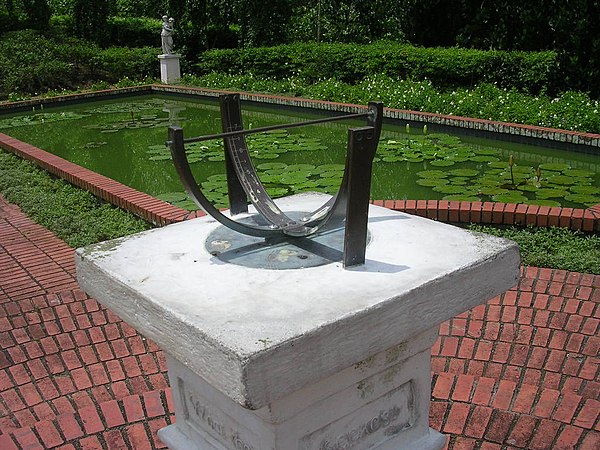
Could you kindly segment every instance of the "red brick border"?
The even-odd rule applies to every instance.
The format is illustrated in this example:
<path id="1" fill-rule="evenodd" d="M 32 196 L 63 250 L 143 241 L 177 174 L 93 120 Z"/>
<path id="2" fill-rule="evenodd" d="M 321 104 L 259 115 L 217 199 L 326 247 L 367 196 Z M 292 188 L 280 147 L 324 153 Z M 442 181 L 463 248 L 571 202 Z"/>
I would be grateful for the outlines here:
<path id="1" fill-rule="evenodd" d="M 579 209 L 505 203 L 444 201 L 440 200 L 388 200 L 374 202 L 389 208 L 445 222 L 495 224 L 544 227 L 555 226 L 590 232 L 600 231 L 600 204 L 587 209 Z M 79 187 L 87 190 L 102 199 L 133 213 L 154 224 L 160 226 L 200 216 L 202 212 L 190 212 L 169 204 L 36 147 L 0 133 L 0 147 L 19 156 L 29 160 L 53 174 Z M 600 146 L 600 135 L 512 124 L 410 111 L 386 109 L 386 116 L 426 122 L 436 118 L 444 119 L 448 125 L 540 137 L 544 136 L 551 140 L 566 141 L 583 145 Z M 83 100 L 100 96 L 118 95 L 143 92 L 172 92 L 197 95 L 216 96 L 224 91 L 176 86 L 150 85 L 137 87 L 77 94 L 40 100 L 31 100 L 9 104 L 14 109 L 45 103 Z M 353 112 L 364 108 L 364 106 L 260 94 L 243 93 L 242 98 L 246 100 L 339 111 Z"/>

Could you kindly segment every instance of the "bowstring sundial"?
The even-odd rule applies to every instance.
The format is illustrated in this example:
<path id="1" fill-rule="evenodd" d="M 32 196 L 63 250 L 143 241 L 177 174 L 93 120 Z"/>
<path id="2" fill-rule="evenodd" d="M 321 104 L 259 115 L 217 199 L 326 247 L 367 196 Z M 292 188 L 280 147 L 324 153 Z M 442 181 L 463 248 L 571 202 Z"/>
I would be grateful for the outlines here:
<path id="1" fill-rule="evenodd" d="M 187 193 L 201 209 L 222 224 L 207 237 L 206 248 L 214 257 L 226 262 L 253 267 L 280 269 L 310 267 L 341 261 L 345 268 L 364 264 L 368 238 L 368 215 L 372 168 L 381 130 L 383 107 L 381 103 L 370 102 L 366 112 L 244 130 L 242 119 L 240 94 L 226 94 L 219 97 L 222 126 L 222 133 L 184 139 L 182 127 L 170 126 L 168 143 L 175 167 Z M 358 118 L 366 119 L 365 126 L 348 129 L 347 148 L 344 174 L 337 194 L 312 211 L 294 210 L 284 212 L 270 196 L 260 180 L 249 154 L 246 135 Z M 185 144 L 223 138 L 229 203 L 229 215 L 224 214 L 207 199 L 192 174 L 185 150 Z M 248 203 L 253 205 L 254 212 L 249 211 Z"/>

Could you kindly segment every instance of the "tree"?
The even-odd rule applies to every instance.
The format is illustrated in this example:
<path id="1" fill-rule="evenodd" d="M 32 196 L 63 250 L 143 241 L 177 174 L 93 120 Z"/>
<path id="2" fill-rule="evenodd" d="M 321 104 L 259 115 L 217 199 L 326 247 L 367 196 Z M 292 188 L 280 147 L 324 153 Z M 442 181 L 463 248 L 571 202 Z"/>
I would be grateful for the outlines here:
<path id="1" fill-rule="evenodd" d="M 27 26 L 33 29 L 40 30 L 44 30 L 48 29 L 51 12 L 47 0 L 23 0 L 23 6 L 27 18 L 26 23 Z"/>
<path id="2" fill-rule="evenodd" d="M 109 12 L 109 4 L 108 0 L 74 0 L 73 7 L 73 16 L 75 33 L 79 36 L 97 43 L 102 44 L 105 39 L 107 31 L 107 20 Z"/>
<path id="3" fill-rule="evenodd" d="M 295 1 L 293 0 L 273 0 L 267 3 L 261 0 L 238 0 L 236 4 L 236 14 L 240 28 L 241 39 L 244 46 L 270 46 L 285 43 L 288 26 L 290 22 Z"/>

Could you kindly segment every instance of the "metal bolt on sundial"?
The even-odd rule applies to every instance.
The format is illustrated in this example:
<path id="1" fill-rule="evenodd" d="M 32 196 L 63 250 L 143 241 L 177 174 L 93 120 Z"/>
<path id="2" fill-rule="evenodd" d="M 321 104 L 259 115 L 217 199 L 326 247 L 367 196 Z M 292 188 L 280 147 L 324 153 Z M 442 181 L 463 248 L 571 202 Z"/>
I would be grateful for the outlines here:
<path id="1" fill-rule="evenodd" d="M 318 265 L 341 260 L 345 268 L 364 264 L 366 247 L 368 242 L 368 212 L 373 158 L 376 152 L 382 125 L 383 107 L 380 102 L 370 102 L 366 112 L 252 129 L 243 129 L 240 94 L 227 94 L 219 96 L 223 133 L 184 139 L 183 129 L 177 126 L 170 126 L 168 142 L 176 170 L 187 192 L 197 205 L 224 226 L 217 229 L 207 240 L 207 250 L 225 261 L 258 267 L 279 268 L 293 268 Z M 245 136 L 250 134 L 358 118 L 366 118 L 366 126 L 349 129 L 345 169 L 338 193 L 313 212 L 299 211 L 294 214 L 282 211 L 266 191 L 259 178 L 250 158 Z M 236 221 L 215 208 L 206 197 L 193 177 L 185 151 L 185 144 L 223 138 L 224 146 L 230 215 L 244 217 Z M 274 252 L 280 253 L 285 246 L 292 246 L 301 251 L 296 258 L 287 258 L 285 262 L 278 265 L 271 262 L 270 254 Z M 211 248 L 211 242 L 229 241 L 232 245 L 224 253 Z M 248 216 L 248 200 L 253 204 L 256 214 Z"/>

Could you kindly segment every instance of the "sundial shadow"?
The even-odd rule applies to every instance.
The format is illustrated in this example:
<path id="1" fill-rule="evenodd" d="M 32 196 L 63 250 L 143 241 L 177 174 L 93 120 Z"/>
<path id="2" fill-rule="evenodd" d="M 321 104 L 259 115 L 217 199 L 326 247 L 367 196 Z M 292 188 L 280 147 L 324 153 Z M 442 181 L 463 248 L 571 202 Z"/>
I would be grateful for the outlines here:
<path id="1" fill-rule="evenodd" d="M 211 233 L 206 240 L 205 248 L 212 256 L 214 262 L 227 263 L 248 267 L 279 270 L 315 267 L 343 261 L 344 231 L 344 223 L 336 227 L 323 231 L 309 237 L 294 237 L 282 236 L 265 239 L 242 234 L 221 225 Z M 367 259 L 366 264 L 351 269 L 357 272 L 369 272 L 394 273 L 409 269 L 408 266 L 389 264 L 374 260 Z M 404 219 L 404 217 L 391 216 L 372 217 L 371 222 Z M 257 215 L 244 218 L 243 222 L 253 222 L 259 224 L 263 222 L 262 217 Z M 372 238 L 368 233 L 368 244 Z M 294 216 L 302 214 L 296 213 L 290 213 Z"/>

